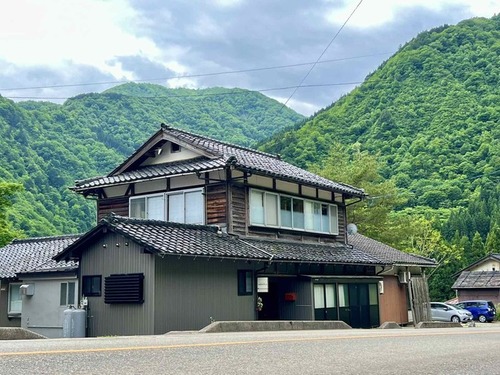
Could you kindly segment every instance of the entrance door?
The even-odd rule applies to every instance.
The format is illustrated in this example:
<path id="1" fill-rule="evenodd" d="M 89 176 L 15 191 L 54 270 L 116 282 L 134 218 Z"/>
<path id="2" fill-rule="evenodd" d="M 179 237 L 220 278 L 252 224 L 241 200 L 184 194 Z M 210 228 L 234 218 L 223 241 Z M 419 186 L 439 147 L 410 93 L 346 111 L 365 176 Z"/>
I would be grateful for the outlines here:
<path id="1" fill-rule="evenodd" d="M 338 284 L 339 304 L 339 318 L 348 324 L 353 328 L 370 328 L 379 325 L 378 284 L 351 283 L 353 284 Z"/>
<path id="2" fill-rule="evenodd" d="M 337 320 L 338 318 L 337 310 L 336 305 L 336 284 L 314 284 L 314 304 L 315 320 Z"/>

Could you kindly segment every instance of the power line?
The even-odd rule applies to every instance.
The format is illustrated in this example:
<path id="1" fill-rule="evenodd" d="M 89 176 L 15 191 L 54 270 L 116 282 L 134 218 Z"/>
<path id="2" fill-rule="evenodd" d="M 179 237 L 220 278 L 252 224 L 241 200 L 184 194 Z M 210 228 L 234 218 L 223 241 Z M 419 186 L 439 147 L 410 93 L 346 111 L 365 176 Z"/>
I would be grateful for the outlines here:
<path id="1" fill-rule="evenodd" d="M 307 78 L 329 48 L 331 45 L 336 39 L 347 23 L 354 14 L 359 7 L 363 1 L 364 0 L 360 0 L 358 4 L 347 18 L 345 21 L 320 55 L 303 78 L 299 84 L 285 102 L 284 101 L 283 107 L 286 106 L 291 99 L 302 85 Z"/>
<path id="2" fill-rule="evenodd" d="M 256 92 L 261 92 L 280 91 L 298 88 L 299 86 L 284 86 L 285 87 L 270 88 L 255 90 L 251 90 L 239 89 L 242 91 L 237 91 L 233 90 L 225 92 L 213 93 L 194 93 L 187 95 L 186 94 L 180 95 L 155 95 L 151 96 L 145 95 L 144 96 L 138 95 L 124 95 L 122 96 L 129 97 L 150 99 L 173 98 L 189 98 L 207 96 L 241 95 Z M 334 86 L 349 86 L 363 83 L 363 81 L 354 81 L 352 82 L 320 84 L 312 84 L 300 86 L 302 88 L 329 87 Z M 29 99 L 52 100 L 66 100 L 72 97 L 58 97 L 36 96 L 4 96 L 5 98 L 12 99 L 24 99 L 29 100 Z"/>
<path id="3" fill-rule="evenodd" d="M 308 62 L 293 64 L 254 68 L 205 73 L 196 74 L 176 75 L 167 77 L 131 80 L 120 80 L 96 82 L 92 82 L 68 84 L 60 84 L 37 86 L 0 88 L 0 91 L 14 91 L 38 89 L 76 87 L 91 86 L 115 84 L 130 83 L 152 82 L 157 81 L 163 81 L 172 79 L 195 78 L 224 75 L 233 74 L 237 74 L 270 70 L 286 69 L 289 68 L 343 61 L 379 56 L 393 54 L 390 52 L 382 52 L 380 53 L 370 54 L 334 59 L 312 62 Z"/>

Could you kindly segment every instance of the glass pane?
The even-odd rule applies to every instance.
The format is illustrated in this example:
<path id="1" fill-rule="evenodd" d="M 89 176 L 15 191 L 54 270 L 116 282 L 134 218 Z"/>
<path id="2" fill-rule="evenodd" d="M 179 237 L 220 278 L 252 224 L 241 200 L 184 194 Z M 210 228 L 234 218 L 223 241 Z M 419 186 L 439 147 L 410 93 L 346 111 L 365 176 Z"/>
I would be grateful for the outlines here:
<path id="1" fill-rule="evenodd" d="M 321 206 L 321 231 L 323 232 L 327 232 L 327 234 L 330 230 L 330 223 L 328 205 L 324 204 L 323 204 Z"/>
<path id="2" fill-rule="evenodd" d="M 146 217 L 145 208 L 145 198 L 138 198 L 136 199 L 131 199 L 130 202 L 130 217 L 135 218 L 144 218 Z"/>
<path id="3" fill-rule="evenodd" d="M 94 294 L 100 294 L 101 292 L 101 278 L 97 276 L 95 276 L 91 278 L 91 293 Z"/>
<path id="4" fill-rule="evenodd" d="M 325 306 L 324 288 L 324 284 L 314 284 L 314 308 L 324 308 Z"/>
<path id="5" fill-rule="evenodd" d="M 372 305 L 377 305 L 378 303 L 378 284 L 369 284 L 369 304 Z"/>
<path id="6" fill-rule="evenodd" d="M 304 229 L 304 201 L 300 199 L 293 199 L 293 227 L 296 228 L 300 229 Z"/>
<path id="7" fill-rule="evenodd" d="M 321 204 L 319 203 L 314 203 L 313 216 L 313 227 L 314 231 L 321 231 Z"/>
<path id="8" fill-rule="evenodd" d="M 63 306 L 67 305 L 67 299 L 66 301 L 67 293 L 67 282 L 66 284 L 65 282 L 60 284 L 60 305 Z"/>
<path id="9" fill-rule="evenodd" d="M 21 313 L 22 307 L 22 296 L 20 293 L 20 285 L 18 284 L 13 284 L 11 285 L 10 286 L 10 307 L 9 312 L 14 313 Z"/>
<path id="10" fill-rule="evenodd" d="M 292 199 L 289 197 L 280 196 L 280 208 L 281 226 L 283 227 L 287 227 L 291 228 L 292 226 Z"/>
<path id="11" fill-rule="evenodd" d="M 199 191 L 187 192 L 185 195 L 185 223 L 196 224 L 204 224 L 204 201 L 202 191 Z"/>
<path id="12" fill-rule="evenodd" d="M 73 282 L 69 282 L 68 285 L 68 299 L 67 301 L 68 305 L 75 305 L 75 283 Z"/>
<path id="13" fill-rule="evenodd" d="M 337 234 L 338 234 L 338 210 L 337 206 L 331 205 L 330 208 L 330 212 L 331 224 L 330 233 Z"/>
<path id="14" fill-rule="evenodd" d="M 307 230 L 314 230 L 314 202 L 309 201 L 305 201 L 304 204 L 304 228 Z"/>
<path id="15" fill-rule="evenodd" d="M 331 308 L 336 306 L 335 297 L 335 284 L 325 284 L 326 305 L 327 308 Z"/>
<path id="16" fill-rule="evenodd" d="M 168 221 L 173 222 L 184 223 L 184 197 L 182 193 L 179 194 L 174 194 L 168 195 Z"/>
<path id="17" fill-rule="evenodd" d="M 264 192 L 252 190 L 250 197 L 250 212 L 251 224 L 262 225 L 264 224 Z"/>
<path id="18" fill-rule="evenodd" d="M 164 200 L 163 196 L 156 196 L 152 197 L 147 197 L 147 218 L 150 219 L 160 220 L 164 220 L 164 206 L 163 204 Z"/>
<path id="19" fill-rule="evenodd" d="M 348 284 L 340 284 L 338 285 L 339 297 L 339 307 L 348 307 L 349 305 Z"/>
<path id="20" fill-rule="evenodd" d="M 253 291 L 253 276 L 251 271 L 247 271 L 245 276 L 246 276 L 245 284 L 246 290 L 244 290 L 248 293 L 252 293 Z"/>
<path id="21" fill-rule="evenodd" d="M 277 195 L 273 194 L 266 193 L 265 196 L 266 218 L 266 223 L 267 225 L 276 226 L 278 225 L 278 210 Z"/>

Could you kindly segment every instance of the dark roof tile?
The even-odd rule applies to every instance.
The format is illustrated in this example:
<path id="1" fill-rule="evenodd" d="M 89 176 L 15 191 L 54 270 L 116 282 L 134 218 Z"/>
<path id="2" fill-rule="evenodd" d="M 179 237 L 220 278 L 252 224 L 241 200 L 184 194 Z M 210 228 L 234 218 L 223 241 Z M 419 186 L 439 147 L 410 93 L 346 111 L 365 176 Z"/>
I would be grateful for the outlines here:
<path id="1" fill-rule="evenodd" d="M 67 235 L 69 236 L 43 237 L 12 241 L 11 243 L 0 249 L 0 278 L 15 278 L 17 273 L 42 270 L 54 270 L 74 268 L 78 265 L 74 261 L 67 262 L 56 262 L 51 258 L 79 238 L 79 235 Z"/>
<path id="2" fill-rule="evenodd" d="M 470 289 L 493 288 L 500 288 L 500 271 L 463 271 L 455 282 L 452 287 L 454 289 Z"/>
<path id="3" fill-rule="evenodd" d="M 212 156 L 210 157 L 199 158 L 166 164 L 159 168 L 156 177 L 164 177 L 185 171 L 194 172 L 201 172 L 213 168 L 222 168 L 228 163 L 233 164 L 235 168 L 273 177 L 280 178 L 315 186 L 360 197 L 365 196 L 364 191 L 349 185 L 332 181 L 283 161 L 277 156 L 248 148 L 218 141 L 210 138 L 198 135 L 168 126 L 162 126 L 162 130 L 169 139 L 176 139 L 192 145 L 202 152 Z M 98 177 L 85 180 L 76 181 L 74 191 L 83 191 L 98 187 L 102 187 L 122 181 L 125 177 L 131 181 L 141 180 L 143 171 L 154 171 L 153 165 L 135 170 L 109 176 L 109 182 L 104 182 Z M 137 151 L 129 159 L 133 158 Z"/>
<path id="4" fill-rule="evenodd" d="M 393 248 L 385 244 L 357 233 L 348 235 L 348 243 L 352 245 L 356 248 L 390 264 L 399 265 L 409 265 L 428 266 L 433 267 L 438 266 L 434 260 L 420 256 L 403 252 Z"/>

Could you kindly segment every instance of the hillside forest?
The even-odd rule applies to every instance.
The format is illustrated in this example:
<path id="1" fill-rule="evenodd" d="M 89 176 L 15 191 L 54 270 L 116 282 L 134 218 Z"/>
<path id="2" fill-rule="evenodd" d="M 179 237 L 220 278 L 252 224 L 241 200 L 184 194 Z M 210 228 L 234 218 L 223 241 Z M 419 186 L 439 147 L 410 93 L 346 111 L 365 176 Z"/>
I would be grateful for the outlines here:
<path id="1" fill-rule="evenodd" d="M 5 242 L 16 236 L 37 236 L 84 232 L 96 223 L 93 204 L 68 190 L 75 180 L 108 173 L 159 128 L 161 122 L 223 140 L 280 154 L 283 159 L 331 179 L 364 188 L 370 196 L 365 201 L 349 206 L 349 220 L 357 224 L 360 232 L 401 250 L 436 259 L 440 266 L 430 272 L 429 285 L 432 300 L 445 300 L 455 296 L 451 286 L 458 271 L 489 253 L 500 252 L 500 68 L 500 15 L 489 19 L 470 19 L 453 26 L 446 25 L 420 34 L 404 46 L 365 79 L 364 83 L 328 107 L 306 119 L 259 93 L 238 89 L 174 90 L 151 84 L 125 84 L 99 94 L 81 95 L 68 100 L 62 105 L 44 102 L 14 102 L 0 97 L 0 144 L 4 154 L 0 158 L 0 241 Z"/>

